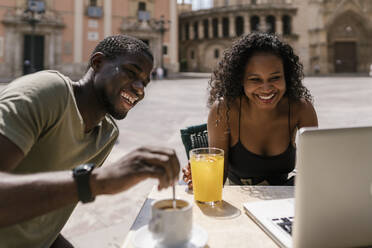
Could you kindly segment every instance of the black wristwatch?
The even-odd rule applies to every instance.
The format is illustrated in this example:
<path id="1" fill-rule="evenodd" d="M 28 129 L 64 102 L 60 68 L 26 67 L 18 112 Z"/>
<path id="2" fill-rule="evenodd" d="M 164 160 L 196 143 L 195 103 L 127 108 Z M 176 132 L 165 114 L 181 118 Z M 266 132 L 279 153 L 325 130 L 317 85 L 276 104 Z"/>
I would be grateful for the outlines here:
<path id="1" fill-rule="evenodd" d="M 90 186 L 90 176 L 95 166 L 95 165 L 91 163 L 89 164 L 83 164 L 76 167 L 72 170 L 73 172 L 73 177 L 77 185 L 77 190 L 79 199 L 82 203 L 86 203 L 94 201 L 95 197 L 92 194 Z"/>

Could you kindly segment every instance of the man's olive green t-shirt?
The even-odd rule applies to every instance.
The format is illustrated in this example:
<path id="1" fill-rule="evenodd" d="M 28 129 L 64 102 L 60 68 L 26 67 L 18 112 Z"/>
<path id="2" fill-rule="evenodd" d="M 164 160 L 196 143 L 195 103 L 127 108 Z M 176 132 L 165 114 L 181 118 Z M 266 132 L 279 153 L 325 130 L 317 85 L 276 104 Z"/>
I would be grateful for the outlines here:
<path id="1" fill-rule="evenodd" d="M 21 163 L 10 173 L 22 174 L 57 171 L 62 170 L 70 170 L 80 164 L 87 163 L 94 163 L 100 167 L 111 150 L 118 136 L 118 129 L 111 117 L 107 115 L 90 133 L 84 133 L 85 125 L 77 107 L 70 79 L 55 71 L 44 71 L 22 77 L 9 84 L 7 88 L 0 93 L 0 133 L 5 136 L 22 150 L 25 156 Z M 24 247 L 43 248 L 50 247 L 73 211 L 75 204 L 73 204 L 21 223 L 4 228 L 0 228 L 0 247 L 9 247 L 13 248 Z"/>

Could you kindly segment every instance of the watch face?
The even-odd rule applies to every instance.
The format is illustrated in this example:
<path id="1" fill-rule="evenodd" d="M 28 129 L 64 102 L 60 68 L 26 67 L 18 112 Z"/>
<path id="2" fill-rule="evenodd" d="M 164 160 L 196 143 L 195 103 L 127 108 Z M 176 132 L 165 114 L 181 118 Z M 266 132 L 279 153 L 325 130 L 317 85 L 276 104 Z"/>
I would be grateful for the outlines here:
<path id="1" fill-rule="evenodd" d="M 92 194 L 90 187 L 89 180 L 90 182 L 90 177 L 91 173 L 94 168 L 94 164 L 83 164 L 78 166 L 73 169 L 73 177 L 77 185 L 77 189 L 79 200 L 84 203 L 90 202 L 94 200 L 95 198 Z"/>
<path id="2" fill-rule="evenodd" d="M 92 170 L 93 170 L 94 166 L 93 164 L 84 164 L 77 166 L 74 170 L 74 174 L 77 175 L 89 174 Z"/>

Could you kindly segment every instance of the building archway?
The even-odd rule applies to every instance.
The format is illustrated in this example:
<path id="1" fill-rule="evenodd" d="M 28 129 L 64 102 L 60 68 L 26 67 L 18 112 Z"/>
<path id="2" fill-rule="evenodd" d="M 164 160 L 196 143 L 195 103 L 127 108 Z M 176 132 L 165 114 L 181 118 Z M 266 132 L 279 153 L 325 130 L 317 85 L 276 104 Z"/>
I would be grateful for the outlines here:
<path id="1" fill-rule="evenodd" d="M 341 73 L 356 73 L 367 72 L 368 68 L 368 61 L 370 61 L 372 55 L 370 55 L 369 50 L 372 44 L 368 36 L 368 29 L 365 24 L 366 22 L 361 15 L 351 10 L 347 10 L 334 18 L 331 24 L 327 26 L 328 54 L 328 63 L 330 72 Z"/>
<path id="2" fill-rule="evenodd" d="M 23 49 L 23 74 L 28 74 L 37 71 L 43 70 L 44 68 L 44 51 L 45 37 L 42 35 L 25 34 L 24 36 Z"/>
<path id="3" fill-rule="evenodd" d="M 152 52 L 154 56 L 154 66 L 159 67 L 163 64 L 164 67 L 164 45 L 162 41 L 162 36 L 161 29 L 160 25 L 153 20 L 146 22 L 141 22 L 136 18 L 124 18 L 121 25 L 121 30 L 120 28 L 121 33 L 135 37 L 146 42 Z M 185 39 L 191 38 L 187 32 Z M 188 30 L 190 24 L 186 24 L 187 30 Z"/>
<path id="4" fill-rule="evenodd" d="M 21 8 L 17 9 L 14 9 L 8 9 L 2 22 L 5 28 L 5 59 L 4 63 L 0 65 L 0 71 L 2 75 L 11 78 L 19 77 L 27 71 L 25 67 L 27 59 L 30 63 L 30 50 L 34 48 L 35 60 L 34 62 L 37 70 L 48 69 L 57 69 L 63 72 L 58 66 L 60 63 L 63 51 L 62 46 L 62 29 L 64 28 L 64 24 L 58 13 L 47 10 L 44 16 L 35 28 L 35 30 L 33 30 L 30 24 L 25 21 L 22 15 L 23 11 Z M 31 36 L 35 39 L 35 46 L 31 48 Z"/>

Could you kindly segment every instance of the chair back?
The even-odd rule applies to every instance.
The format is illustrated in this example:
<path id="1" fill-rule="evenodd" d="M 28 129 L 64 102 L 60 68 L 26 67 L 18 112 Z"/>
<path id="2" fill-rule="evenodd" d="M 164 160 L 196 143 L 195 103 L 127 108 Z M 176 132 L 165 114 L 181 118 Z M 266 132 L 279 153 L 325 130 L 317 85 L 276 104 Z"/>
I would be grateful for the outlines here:
<path id="1" fill-rule="evenodd" d="M 198 148 L 208 147 L 208 138 L 207 123 L 199 125 L 194 126 L 190 126 L 184 129 L 180 129 L 181 137 L 182 141 L 184 145 L 187 157 L 189 160 L 189 152 L 191 149 Z"/>

